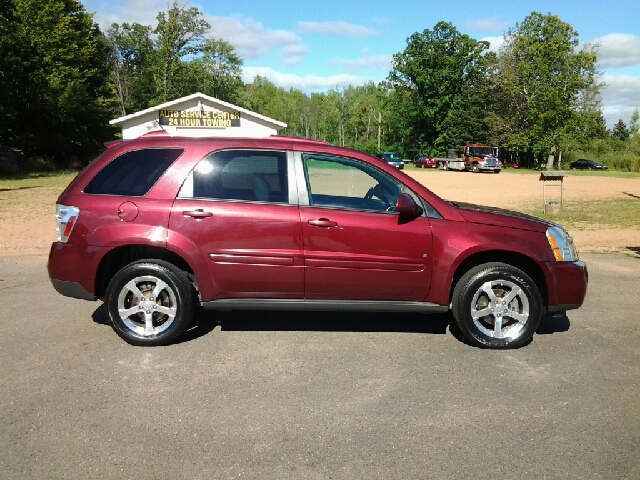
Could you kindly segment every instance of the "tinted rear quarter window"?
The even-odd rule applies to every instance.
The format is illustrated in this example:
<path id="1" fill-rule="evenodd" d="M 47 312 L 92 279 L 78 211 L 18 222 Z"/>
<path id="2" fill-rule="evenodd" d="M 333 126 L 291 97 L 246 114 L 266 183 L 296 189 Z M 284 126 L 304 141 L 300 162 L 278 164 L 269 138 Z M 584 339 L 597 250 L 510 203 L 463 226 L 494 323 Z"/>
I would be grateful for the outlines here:
<path id="1" fill-rule="evenodd" d="M 84 193 L 91 194 L 127 196 L 145 196 L 174 161 L 183 153 L 183 149 L 145 149 L 127 152 L 114 159 L 100 171 L 87 185 L 84 189 Z"/>
<path id="2" fill-rule="evenodd" d="M 287 160 L 285 152 L 277 151 L 245 150 L 232 150 L 213 153 L 204 158 L 194 169 L 192 179 L 192 184 L 181 190 L 180 196 L 200 198 L 228 200 L 263 201 L 278 203 L 288 203 L 288 189 Z"/>

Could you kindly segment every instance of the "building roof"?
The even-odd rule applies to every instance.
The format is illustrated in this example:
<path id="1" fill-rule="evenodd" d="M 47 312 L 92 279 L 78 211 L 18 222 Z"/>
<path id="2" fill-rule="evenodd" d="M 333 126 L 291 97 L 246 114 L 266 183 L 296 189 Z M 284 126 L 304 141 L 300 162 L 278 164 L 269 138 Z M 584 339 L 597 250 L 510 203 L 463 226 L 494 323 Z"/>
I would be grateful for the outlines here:
<path id="1" fill-rule="evenodd" d="M 209 103 L 217 104 L 222 107 L 243 113 L 247 116 L 256 118 L 268 123 L 273 124 L 274 128 L 286 128 L 287 124 L 240 107 L 204 94 L 198 92 L 191 95 L 179 98 L 165 103 L 118 118 L 110 120 L 109 124 L 114 125 L 122 125 L 127 121 L 139 117 L 161 110 L 165 110 L 185 102 L 195 99 L 205 100 Z"/>

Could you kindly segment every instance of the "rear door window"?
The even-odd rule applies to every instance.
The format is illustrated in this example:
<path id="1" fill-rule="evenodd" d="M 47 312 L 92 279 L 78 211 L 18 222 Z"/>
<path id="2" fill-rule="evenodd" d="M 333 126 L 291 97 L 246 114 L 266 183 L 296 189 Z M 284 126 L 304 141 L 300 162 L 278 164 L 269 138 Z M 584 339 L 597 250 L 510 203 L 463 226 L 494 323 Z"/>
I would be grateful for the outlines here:
<path id="1" fill-rule="evenodd" d="M 289 199 L 288 185 L 287 158 L 286 152 L 278 151 L 244 150 L 232 150 L 212 153 L 201 160 L 187 179 L 179 194 L 180 198 L 192 198 L 253 201 L 279 203 L 288 203 Z"/>
<path id="2" fill-rule="evenodd" d="M 87 185 L 84 189 L 84 193 L 102 195 L 131 196 L 138 197 L 146 195 L 175 160 L 183 153 L 184 149 L 163 149 L 148 149 L 126 152 L 113 160 L 101 170 Z"/>

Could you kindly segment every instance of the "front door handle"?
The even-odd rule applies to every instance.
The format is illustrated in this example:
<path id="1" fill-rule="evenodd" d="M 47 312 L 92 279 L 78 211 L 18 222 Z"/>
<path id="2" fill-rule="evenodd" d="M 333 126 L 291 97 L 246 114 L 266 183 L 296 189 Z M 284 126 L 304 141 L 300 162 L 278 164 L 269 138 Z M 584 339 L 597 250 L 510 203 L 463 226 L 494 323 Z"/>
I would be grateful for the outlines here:
<path id="1" fill-rule="evenodd" d="M 200 209 L 195 209 L 197 210 L 188 211 L 184 211 L 182 212 L 184 216 L 196 218 L 198 219 L 201 218 L 211 217 L 213 214 L 210 212 L 205 212 L 204 210 Z"/>
<path id="2" fill-rule="evenodd" d="M 309 220 L 308 223 L 309 225 L 314 226 L 328 228 L 333 227 L 337 227 L 337 222 L 332 221 L 326 218 L 322 218 L 314 220 Z"/>

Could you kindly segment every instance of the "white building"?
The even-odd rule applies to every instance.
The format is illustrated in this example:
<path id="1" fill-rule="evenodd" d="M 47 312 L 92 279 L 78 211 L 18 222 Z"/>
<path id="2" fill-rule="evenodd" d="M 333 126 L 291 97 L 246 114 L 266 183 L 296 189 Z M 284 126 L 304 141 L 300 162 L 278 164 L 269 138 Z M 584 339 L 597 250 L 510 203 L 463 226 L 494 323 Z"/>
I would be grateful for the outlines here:
<path id="1" fill-rule="evenodd" d="M 132 139 L 153 131 L 166 130 L 170 135 L 199 137 L 218 136 L 241 137 L 266 137 L 277 134 L 279 130 L 285 128 L 287 124 L 200 93 L 196 93 L 154 107 L 112 120 L 108 123 L 121 126 L 123 139 Z"/>

